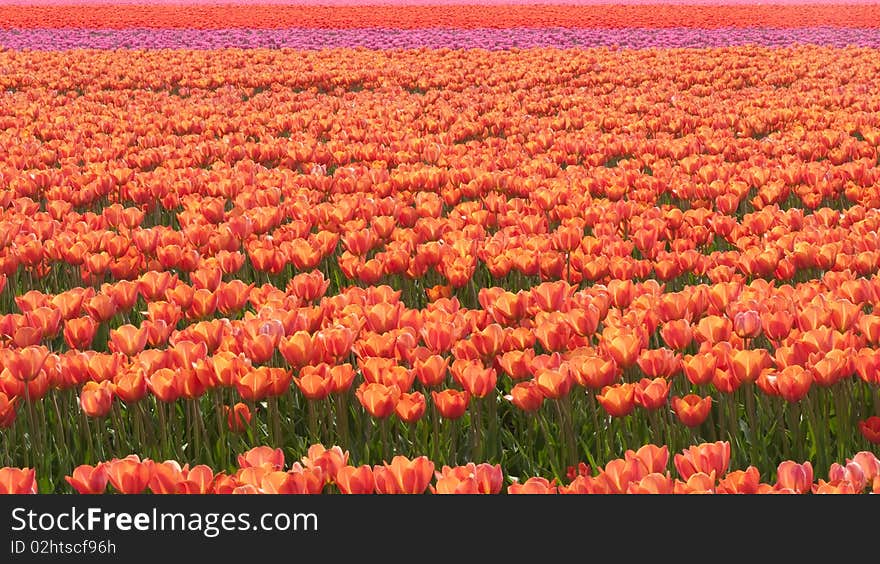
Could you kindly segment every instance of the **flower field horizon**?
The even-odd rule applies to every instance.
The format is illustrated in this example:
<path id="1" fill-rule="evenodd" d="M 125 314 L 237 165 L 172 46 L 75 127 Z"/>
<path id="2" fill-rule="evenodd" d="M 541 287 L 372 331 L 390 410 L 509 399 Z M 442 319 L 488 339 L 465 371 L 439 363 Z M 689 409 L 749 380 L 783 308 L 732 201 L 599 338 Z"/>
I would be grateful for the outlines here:
<path id="1" fill-rule="evenodd" d="M 0 493 L 490 493 L 880 493 L 880 3 L 864 2 L 401 2 L 37 2 L 0 3 Z"/>

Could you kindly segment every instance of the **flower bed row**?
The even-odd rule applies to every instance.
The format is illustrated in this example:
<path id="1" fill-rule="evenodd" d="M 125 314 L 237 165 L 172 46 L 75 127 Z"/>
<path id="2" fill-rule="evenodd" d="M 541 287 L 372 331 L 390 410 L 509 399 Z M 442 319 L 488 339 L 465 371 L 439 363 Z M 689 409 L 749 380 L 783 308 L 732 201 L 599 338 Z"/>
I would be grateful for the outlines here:
<path id="1" fill-rule="evenodd" d="M 560 28 L 460 29 L 439 27 L 408 30 L 377 28 L 327 30 L 323 29 L 142 29 L 128 28 L 119 30 L 78 28 L 52 29 L 0 29 L 0 45 L 9 49 L 63 50 L 78 49 L 168 49 L 281 48 L 300 49 L 352 48 L 361 47 L 371 49 L 518 49 L 551 47 L 565 49 L 603 47 L 642 49 L 714 48 L 748 45 L 783 47 L 808 44 L 837 47 L 857 46 L 875 48 L 880 47 L 880 29 L 857 27 L 803 27 L 799 28 L 731 27 L 712 29 L 682 28 L 631 28 L 609 29 Z"/>
<path id="2" fill-rule="evenodd" d="M 348 452 L 337 446 L 328 449 L 318 443 L 310 446 L 305 456 L 287 467 L 283 450 L 263 446 L 254 448 L 238 456 L 235 472 L 216 471 L 204 465 L 191 466 L 172 460 L 159 462 L 133 455 L 96 464 L 78 466 L 65 478 L 70 488 L 80 494 L 141 494 L 312 494 L 331 493 L 356 494 L 498 494 L 504 491 L 509 494 L 841 494 L 880 493 L 880 460 L 872 452 L 860 452 L 842 464 L 834 463 L 828 471 L 829 480 L 815 479 L 811 462 L 782 461 L 776 470 L 775 482 L 761 482 L 761 470 L 753 466 L 743 470 L 730 470 L 730 443 L 716 442 L 691 446 L 673 457 L 675 476 L 669 472 L 669 449 L 651 444 L 626 452 L 623 458 L 612 460 L 594 474 L 584 462 L 568 469 L 567 484 L 541 477 L 518 478 L 505 476 L 500 465 L 469 463 L 453 467 L 444 465 L 439 469 L 426 455 L 410 458 L 399 454 L 381 465 L 352 465 Z M 0 494 L 29 494 L 38 493 L 34 469 L 0 468 Z"/>

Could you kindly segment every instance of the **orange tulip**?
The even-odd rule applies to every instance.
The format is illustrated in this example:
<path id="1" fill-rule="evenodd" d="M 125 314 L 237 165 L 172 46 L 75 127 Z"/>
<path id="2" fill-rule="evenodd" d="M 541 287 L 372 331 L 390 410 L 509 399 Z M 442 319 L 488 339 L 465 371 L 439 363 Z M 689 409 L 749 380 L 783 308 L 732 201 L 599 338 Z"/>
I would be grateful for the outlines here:
<path id="1" fill-rule="evenodd" d="M 0 350 L 4 355 L 0 358 L 3 362 L 4 367 L 2 373 L 8 373 L 10 377 L 21 382 L 28 382 L 36 379 L 43 372 L 43 368 L 46 363 L 50 353 L 49 350 L 42 346 L 30 346 L 16 350 L 12 349 Z"/>
<path id="2" fill-rule="evenodd" d="M 542 477 L 531 477 L 522 483 L 516 482 L 508 486 L 507 493 L 510 494 L 558 494 L 558 489 L 555 480 L 551 482 Z"/>
<path id="3" fill-rule="evenodd" d="M 495 323 L 491 323 L 483 329 L 471 332 L 470 339 L 475 348 L 482 358 L 486 359 L 494 356 L 500 352 L 503 344 L 504 336 L 504 331 L 500 324 Z"/>
<path id="4" fill-rule="evenodd" d="M 333 391 L 334 385 L 329 366 L 325 364 L 317 366 L 305 366 L 301 369 L 298 377 L 294 377 L 293 380 L 306 398 L 310 400 L 320 400 L 326 398 Z"/>
<path id="5" fill-rule="evenodd" d="M 732 330 L 732 324 L 728 318 L 715 315 L 712 315 L 701 318 L 694 330 L 694 335 L 696 339 L 702 342 L 717 343 L 727 341 Z"/>
<path id="6" fill-rule="evenodd" d="M 737 350 L 732 352 L 729 356 L 729 361 L 730 369 L 741 383 L 750 383 L 755 382 L 763 369 L 771 366 L 772 362 L 769 354 L 766 349 L 756 349 L 752 350 Z"/>
<path id="7" fill-rule="evenodd" d="M 498 494 L 502 487 L 503 476 L 500 465 L 480 464 L 468 463 L 467 465 L 455 467 L 444 466 L 440 472 L 436 472 L 436 487 L 431 487 L 432 493 L 443 494 Z"/>
<path id="8" fill-rule="evenodd" d="M 107 472 L 109 480 L 113 487 L 119 492 L 125 494 L 138 494 L 143 492 L 147 487 L 153 475 L 153 462 L 147 459 L 142 461 L 137 455 L 131 455 L 122 459 L 115 458 L 107 463 Z"/>
<path id="9" fill-rule="evenodd" d="M 715 375 L 717 364 L 717 357 L 710 352 L 706 352 L 693 355 L 684 355 L 682 362 L 682 366 L 688 381 L 695 385 L 704 385 L 710 383 L 713 379 Z"/>
<path id="10" fill-rule="evenodd" d="M 628 459 L 617 459 L 609 461 L 604 468 L 600 470 L 597 480 L 604 482 L 606 488 L 609 493 L 616 494 L 622 494 L 626 492 L 631 484 L 640 480 L 643 476 L 647 474 L 645 464 L 635 456 Z"/>
<path id="11" fill-rule="evenodd" d="M 707 418 L 711 409 L 712 403 L 712 399 L 709 395 L 703 398 L 695 394 L 689 394 L 681 398 L 675 395 L 672 399 L 672 408 L 679 420 L 687 427 L 697 427 L 703 423 Z"/>
<path id="12" fill-rule="evenodd" d="M 619 375 L 617 366 L 615 362 L 598 356 L 586 355 L 588 356 L 574 358 L 570 362 L 575 380 L 582 386 L 595 390 L 600 390 L 605 387 L 613 384 L 617 380 Z"/>
<path id="13" fill-rule="evenodd" d="M 432 391 L 432 398 L 435 406 L 441 416 L 445 419 L 452 420 L 460 418 L 466 411 L 469 403 L 470 395 L 467 391 L 460 391 L 452 389 L 446 389 L 439 392 Z"/>
<path id="14" fill-rule="evenodd" d="M 851 359 L 853 351 L 851 349 L 846 351 L 838 349 L 833 349 L 823 356 L 819 353 L 810 356 L 811 372 L 815 383 L 820 386 L 825 387 L 830 387 L 842 379 L 851 375 L 854 371 L 853 364 Z"/>
<path id="15" fill-rule="evenodd" d="M 84 302 L 83 306 L 87 313 L 98 323 L 102 323 L 112 318 L 118 311 L 118 305 L 112 297 L 104 294 L 98 294 Z"/>
<path id="16" fill-rule="evenodd" d="M 542 391 L 536 381 L 531 380 L 518 383 L 512 387 L 509 395 L 505 396 L 507 400 L 512 402 L 515 406 L 524 411 L 529 412 L 537 411 L 541 406 L 546 396 Z"/>
<path id="17" fill-rule="evenodd" d="M 343 394 L 347 392 L 351 386 L 355 377 L 355 373 L 351 364 L 346 363 L 334 365 L 330 370 L 330 377 L 333 384 L 332 394 Z"/>
<path id="18" fill-rule="evenodd" d="M 21 469 L 8 467 L 0 468 L 0 495 L 5 494 L 37 494 L 37 487 L 34 469 L 28 468 Z"/>
<path id="19" fill-rule="evenodd" d="M 344 466 L 337 471 L 335 481 L 341 493 L 346 494 L 371 494 L 375 492 L 375 483 L 372 468 L 368 465 L 363 465 L 359 467 Z"/>
<path id="20" fill-rule="evenodd" d="M 635 386 L 627 383 L 622 383 L 611 386 L 606 386 L 602 389 L 601 394 L 597 394 L 596 399 L 611 417 L 624 417 L 632 413 L 635 403 Z"/>
<path id="21" fill-rule="evenodd" d="M 762 328 L 767 337 L 775 341 L 780 341 L 790 333 L 794 322 L 794 317 L 789 311 L 779 311 L 767 314 L 761 316 Z"/>
<path id="22" fill-rule="evenodd" d="M 377 493 L 384 494 L 422 494 L 427 489 L 434 472 L 434 464 L 426 456 L 420 456 L 411 460 L 401 455 L 393 456 L 392 462 L 383 466 L 375 466 L 373 470 Z"/>
<path id="23" fill-rule="evenodd" d="M 436 354 L 432 354 L 423 359 L 415 360 L 413 368 L 416 376 L 421 384 L 426 387 L 433 387 L 442 384 L 446 377 L 448 366 L 448 359 Z"/>
<path id="24" fill-rule="evenodd" d="M 497 374 L 494 368 L 486 368 L 477 360 L 471 361 L 457 360 L 452 363 L 451 372 L 455 380 L 472 396 L 479 398 L 485 397 L 494 390 L 497 382 Z"/>
<path id="25" fill-rule="evenodd" d="M 536 318 L 537 325 L 534 330 L 535 336 L 545 351 L 562 351 L 567 349 L 570 344 L 573 331 L 571 326 L 563 316 L 556 314 L 550 314 L 545 317 Z"/>
<path id="26" fill-rule="evenodd" d="M 190 308 L 193 302 L 195 292 L 195 288 L 182 282 L 178 281 L 177 283 L 167 288 L 164 293 L 164 296 L 167 301 L 180 307 L 181 310 L 186 310 Z"/>
<path id="27" fill-rule="evenodd" d="M 311 363 L 314 347 L 313 335 L 305 331 L 298 331 L 286 338 L 281 339 L 278 345 L 278 349 L 284 358 L 291 367 L 299 368 Z"/>
<path id="28" fill-rule="evenodd" d="M 654 378 L 659 377 L 664 378 L 668 378 L 679 372 L 681 368 L 681 358 L 669 349 L 662 348 L 658 349 L 645 349 L 638 356 L 637 363 L 641 370 L 648 376 Z"/>
<path id="29" fill-rule="evenodd" d="M 798 365 L 793 365 L 787 367 L 781 371 L 776 373 L 776 388 L 781 396 L 786 400 L 790 402 L 797 402 L 804 398 L 808 393 L 813 381 L 811 372 Z"/>
<path id="30" fill-rule="evenodd" d="M 74 469 L 72 475 L 65 476 L 65 480 L 80 494 L 100 494 L 104 493 L 108 480 L 107 463 L 100 463 L 94 466 L 86 465 L 81 465 Z"/>
<path id="31" fill-rule="evenodd" d="M 635 475 L 642 476 L 652 473 L 662 473 L 666 471 L 669 456 L 668 447 L 665 445 L 661 447 L 653 444 L 645 444 L 636 451 L 628 450 L 624 453 L 624 458 L 627 462 L 636 463 L 636 466 L 641 468 Z"/>
<path id="32" fill-rule="evenodd" d="M 714 388 L 720 392 L 726 394 L 731 394 L 737 390 L 742 384 L 734 371 L 717 368 L 714 374 L 711 382 Z"/>
<path id="33" fill-rule="evenodd" d="M 147 343 L 147 332 L 143 327 L 138 328 L 130 324 L 126 324 L 109 331 L 109 340 L 108 345 L 111 352 L 120 352 L 128 356 L 135 356 L 143 350 Z"/>
<path id="34" fill-rule="evenodd" d="M 693 332 L 689 321 L 685 319 L 677 319 L 666 322 L 660 332 L 662 338 L 667 345 L 671 348 L 678 351 L 684 350 L 693 340 Z"/>
<path id="35" fill-rule="evenodd" d="M 284 467 L 285 459 L 282 449 L 278 448 L 274 449 L 267 446 L 261 446 L 253 448 L 237 457 L 237 461 L 239 468 L 243 469 L 248 468 L 256 468 L 267 467 L 273 470 L 280 470 Z"/>
<path id="36" fill-rule="evenodd" d="M 558 399 L 567 396 L 574 382 L 567 365 L 558 369 L 540 369 L 536 374 L 534 381 L 538 389 L 547 399 Z"/>
<path id="37" fill-rule="evenodd" d="M 251 368 L 249 362 L 243 355 L 238 355 L 228 351 L 222 351 L 215 354 L 212 358 L 212 367 L 214 371 L 215 380 L 222 386 L 229 387 L 235 386 L 235 382 L 246 372 Z"/>
<path id="38" fill-rule="evenodd" d="M 618 333 L 607 339 L 603 338 L 602 344 L 604 348 L 617 365 L 624 369 L 634 364 L 637 359 L 642 347 L 641 339 L 633 333 Z"/>
<path id="39" fill-rule="evenodd" d="M 6 393 L 0 391 L 0 429 L 8 428 L 14 423 L 16 416 L 16 410 L 18 399 L 15 397 L 10 398 Z"/>
<path id="40" fill-rule="evenodd" d="M 744 471 L 740 470 L 728 472 L 725 477 L 719 480 L 716 489 L 716 493 L 721 494 L 753 494 L 758 493 L 760 478 L 759 470 L 755 466 L 750 466 Z"/>
<path id="41" fill-rule="evenodd" d="M 866 451 L 861 451 L 855 455 L 852 459 L 847 459 L 847 464 L 854 463 L 858 464 L 861 468 L 865 476 L 865 480 L 869 483 L 879 476 L 880 476 L 880 460 L 872 452 Z"/>
<path id="42" fill-rule="evenodd" d="M 705 474 L 713 473 L 717 475 L 724 475 L 728 468 L 730 457 L 730 443 L 725 441 L 718 441 L 714 443 L 704 443 L 690 447 L 674 457 L 674 464 L 682 479 L 687 480 L 691 475 L 701 472 Z"/>
<path id="43" fill-rule="evenodd" d="M 231 409 L 228 405 L 223 407 L 227 417 L 227 425 L 229 430 L 234 433 L 241 433 L 246 432 L 250 424 L 252 416 L 250 409 L 245 403 L 237 402 Z"/>
<path id="44" fill-rule="evenodd" d="M 558 486 L 558 494 L 564 494 L 568 495 L 577 494 L 610 494 L 611 492 L 607 483 L 602 477 L 595 477 L 584 475 L 579 475 L 572 480 L 567 486 L 563 485 Z"/>
<path id="45" fill-rule="evenodd" d="M 511 379 L 518 380 L 531 376 L 530 365 L 535 356 L 534 349 L 529 348 L 525 350 L 512 350 L 504 353 L 496 359 L 497 364 Z"/>
<path id="46" fill-rule="evenodd" d="M 328 362 L 332 361 L 336 361 L 348 355 L 351 351 L 353 343 L 356 337 L 355 331 L 348 327 L 338 326 L 322 329 L 316 334 L 314 339 L 317 345 L 319 342 L 325 353 L 324 360 Z"/>
<path id="47" fill-rule="evenodd" d="M 485 305 L 481 302 L 485 310 L 489 311 L 495 321 L 504 325 L 512 324 L 521 319 L 526 315 L 527 303 L 527 295 L 523 292 L 517 294 L 501 291 L 490 304 L 488 301 Z"/>
<path id="48" fill-rule="evenodd" d="M 109 381 L 96 382 L 90 381 L 85 384 L 82 389 L 80 395 L 80 404 L 81 408 L 86 415 L 90 417 L 104 417 L 109 413 L 112 406 L 113 394 L 113 384 Z"/>
<path id="49" fill-rule="evenodd" d="M 215 476 L 214 471 L 205 465 L 198 465 L 190 469 L 183 469 L 181 473 L 183 478 L 177 483 L 177 493 L 184 494 L 205 494 L 212 493 L 215 481 L 219 476 Z"/>
<path id="50" fill-rule="evenodd" d="M 227 283 L 223 282 L 218 286 L 215 292 L 216 296 L 216 308 L 224 315 L 230 315 L 243 309 L 255 284 L 246 285 L 242 280 L 235 279 Z"/>
<path id="51" fill-rule="evenodd" d="M 779 464 L 777 471 L 777 481 L 775 485 L 775 489 L 787 489 L 791 490 L 795 493 L 801 494 L 810 492 L 813 484 L 813 471 L 812 464 L 808 461 L 801 464 L 788 460 Z"/>
<path id="52" fill-rule="evenodd" d="M 320 468 L 329 482 L 335 480 L 339 469 L 348 464 L 349 455 L 348 451 L 343 451 L 341 447 L 335 445 L 328 449 L 321 444 L 313 444 L 308 448 L 307 455 L 300 459 L 305 468 Z"/>
<path id="53" fill-rule="evenodd" d="M 674 493 L 675 480 L 669 475 L 655 472 L 646 475 L 637 482 L 631 482 L 628 487 L 625 493 L 630 494 L 670 494 Z"/>
<path id="54" fill-rule="evenodd" d="M 356 397 L 364 408 L 374 417 L 378 419 L 385 419 L 393 413 L 401 393 L 397 386 L 387 386 L 377 382 L 371 383 L 364 382 L 356 391 Z"/>
<path id="55" fill-rule="evenodd" d="M 246 400 L 253 401 L 260 401 L 269 395 L 272 384 L 271 378 L 271 372 L 263 367 L 265 369 L 253 368 L 242 373 L 235 382 L 236 389 L 241 397 Z"/>
<path id="56" fill-rule="evenodd" d="M 715 494 L 716 473 L 713 471 L 708 474 L 701 472 L 695 473 L 689 476 L 685 482 L 679 480 L 675 480 L 674 491 L 675 494 Z"/>
<path id="57" fill-rule="evenodd" d="M 649 410 L 656 410 L 666 405 L 670 387 L 669 381 L 664 378 L 657 378 L 651 379 L 643 378 L 634 386 L 634 398 L 635 404 Z"/>
<path id="58" fill-rule="evenodd" d="M 855 485 L 848 481 L 844 480 L 837 480 L 829 482 L 819 479 L 817 483 L 811 486 L 811 493 L 816 494 L 848 494 L 850 495 L 862 493 Z"/>
<path id="59" fill-rule="evenodd" d="M 320 494 L 326 482 L 323 472 L 320 468 L 302 469 L 297 462 L 292 470 L 288 472 L 275 471 L 266 473 L 261 479 L 259 489 L 262 493 L 273 494 Z"/>
<path id="60" fill-rule="evenodd" d="M 153 463 L 152 468 L 152 476 L 149 482 L 148 487 L 153 494 L 175 494 L 178 492 L 180 485 L 184 480 L 184 469 L 175 461 L 168 460 L 162 463 Z"/>
<path id="61" fill-rule="evenodd" d="M 417 391 L 412 393 L 401 393 L 398 401 L 395 407 L 395 413 L 401 420 L 407 423 L 414 423 L 420 419 L 424 413 L 426 408 L 426 400 L 424 395 Z"/>
<path id="62" fill-rule="evenodd" d="M 168 403 L 175 401 L 182 395 L 181 382 L 176 371 L 169 368 L 162 368 L 153 373 L 147 380 L 147 387 L 159 400 Z"/>

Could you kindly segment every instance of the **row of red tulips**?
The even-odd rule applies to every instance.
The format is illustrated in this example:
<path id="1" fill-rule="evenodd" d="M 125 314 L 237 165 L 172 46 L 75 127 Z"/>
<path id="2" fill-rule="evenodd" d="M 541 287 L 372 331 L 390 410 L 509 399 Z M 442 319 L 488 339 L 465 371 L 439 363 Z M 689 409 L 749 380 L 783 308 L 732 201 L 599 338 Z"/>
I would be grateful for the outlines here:
<path id="1" fill-rule="evenodd" d="M 276 296 L 260 301 L 253 286 L 231 281 L 240 308 L 250 299 L 260 309 L 239 319 L 205 320 L 177 329 L 183 317 L 180 304 L 161 300 L 147 302 L 146 320 L 139 327 L 129 323 L 109 329 L 107 321 L 130 313 L 117 307 L 116 293 L 66 292 L 60 301 L 33 291 L 15 300 L 24 313 L 0 316 L 8 348 L 1 348 L 0 390 L 7 395 L 41 399 L 49 389 L 113 381 L 123 401 L 138 401 L 148 389 L 165 401 L 198 397 L 215 386 L 235 387 L 244 399 L 255 400 L 284 393 L 293 380 L 311 400 L 346 391 L 359 373 L 367 383 L 393 384 L 408 393 L 416 380 L 428 388 L 443 384 L 449 374 L 472 395 L 485 396 L 481 389 L 494 387 L 498 372 L 520 381 L 549 369 L 563 373 L 551 378 L 596 389 L 615 383 L 622 371 L 636 368 L 647 378 L 670 378 L 682 372 L 693 386 L 710 384 L 727 394 L 745 383 L 757 382 L 763 392 L 797 402 L 813 384 L 828 387 L 857 375 L 865 384 L 877 384 L 880 316 L 863 312 L 875 303 L 873 282 L 863 279 L 844 279 L 839 286 L 806 284 L 779 290 L 767 285 L 731 283 L 689 287 L 676 293 L 663 293 L 656 283 L 615 282 L 581 291 L 563 282 L 545 283 L 515 294 L 499 288 L 480 289 L 479 300 L 486 309 L 463 309 L 456 298 L 439 298 L 423 310 L 408 309 L 391 288 L 351 289 L 313 305 L 298 306 L 297 294 L 316 299 L 328 286 L 320 272 L 294 278 L 291 293 L 263 286 Z M 108 352 L 89 350 L 99 327 L 105 328 Z M 155 283 L 156 276 L 145 276 L 139 284 L 129 283 L 127 302 L 133 305 L 146 279 Z M 177 285 L 164 296 L 179 300 L 186 285 Z M 69 351 L 52 352 L 61 332 Z M 780 388 L 779 379 L 797 384 Z M 78 318 L 79 308 L 90 315 Z"/>
<path id="2" fill-rule="evenodd" d="M 346 494 L 421 494 L 429 491 L 436 494 L 499 494 L 507 481 L 508 494 L 692 494 L 696 493 L 743 494 L 779 493 L 786 494 L 837 494 L 880 493 L 880 460 L 872 452 L 859 452 L 844 464 L 833 463 L 829 471 L 829 480 L 814 481 L 812 464 L 786 461 L 779 464 L 775 483 L 762 482 L 759 468 L 750 465 L 746 470 L 729 470 L 731 444 L 719 441 L 692 446 L 673 457 L 677 477 L 669 474 L 669 448 L 649 444 L 609 462 L 594 475 L 585 463 L 569 468 L 567 485 L 540 477 L 531 477 L 523 481 L 504 475 L 500 465 L 470 463 L 455 467 L 443 466 L 439 472 L 426 456 L 410 458 L 400 455 L 381 465 L 351 465 L 348 452 L 337 446 L 328 449 L 319 444 L 311 445 L 306 456 L 286 468 L 284 451 L 268 447 L 256 447 L 238 456 L 238 468 L 234 473 L 216 472 L 204 464 L 192 467 L 170 460 L 160 463 L 134 455 L 95 464 L 78 466 L 66 479 L 71 488 L 81 494 L 107 494 L 109 484 L 113 492 L 125 494 L 151 493 L 156 494 L 314 494 L 335 492 Z M 34 469 L 0 468 L 0 493 L 37 493 Z"/>

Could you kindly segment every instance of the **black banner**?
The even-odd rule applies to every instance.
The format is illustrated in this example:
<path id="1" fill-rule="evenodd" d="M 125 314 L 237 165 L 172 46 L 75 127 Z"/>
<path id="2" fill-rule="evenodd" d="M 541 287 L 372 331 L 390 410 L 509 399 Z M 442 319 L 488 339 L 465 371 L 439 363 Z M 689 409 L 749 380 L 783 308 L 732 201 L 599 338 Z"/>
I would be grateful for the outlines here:
<path id="1" fill-rule="evenodd" d="M 800 551 L 813 555 L 825 538 L 869 541 L 872 520 L 853 517 L 871 508 L 870 496 L 747 496 L 342 496 L 273 496 L 239 495 L 179 496 L 137 495 L 133 496 L 13 495 L 0 497 L 0 551 L 3 562 L 57 561 L 62 562 L 95 561 L 146 562 L 157 559 L 228 562 L 317 557 L 333 562 L 345 559 L 413 562 L 432 554 L 444 561 L 470 562 L 480 558 L 556 558 L 573 553 L 586 560 L 613 555 L 628 563 L 636 558 L 693 557 L 692 550 L 709 550 L 717 554 L 767 557 L 774 548 L 789 558 Z M 834 515 L 854 515 L 845 519 L 830 519 Z"/>

